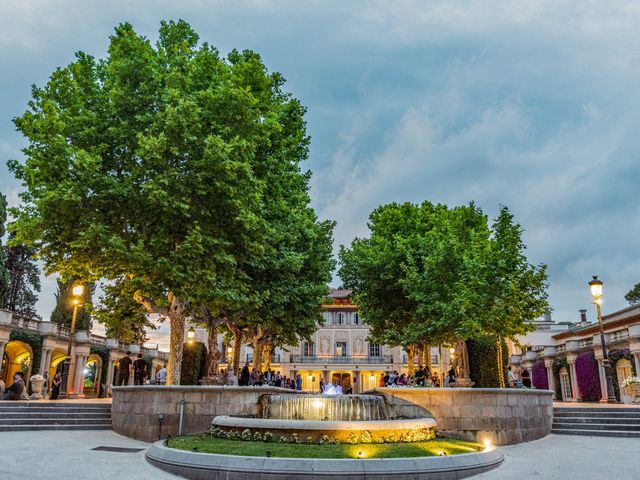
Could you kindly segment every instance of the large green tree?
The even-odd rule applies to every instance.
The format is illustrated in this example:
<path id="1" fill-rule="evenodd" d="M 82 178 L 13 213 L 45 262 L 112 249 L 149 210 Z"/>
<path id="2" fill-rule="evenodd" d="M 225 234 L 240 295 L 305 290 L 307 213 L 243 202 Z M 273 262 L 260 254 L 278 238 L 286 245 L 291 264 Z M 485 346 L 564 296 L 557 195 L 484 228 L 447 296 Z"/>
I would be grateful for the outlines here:
<path id="1" fill-rule="evenodd" d="M 41 288 L 40 277 L 40 272 L 35 260 L 36 253 L 34 249 L 23 244 L 14 244 L 5 247 L 5 265 L 9 276 L 9 280 L 5 304 L 5 308 L 30 318 L 35 318 L 40 319 L 36 309 L 36 305 Z M 15 234 L 11 233 L 9 239 L 11 241 Z"/>
<path id="2" fill-rule="evenodd" d="M 0 193 L 0 308 L 5 308 L 8 293 L 9 275 L 5 265 L 6 259 L 4 248 L 2 246 L 2 239 L 5 234 L 5 223 L 7 219 L 7 202 L 5 196 Z"/>
<path id="3" fill-rule="evenodd" d="M 73 312 L 74 307 L 71 289 L 78 281 L 77 277 L 66 281 L 59 278 L 57 280 L 57 290 L 55 294 L 56 304 L 51 314 L 50 319 L 51 322 L 71 327 Z M 89 283 L 84 290 L 83 297 L 80 301 L 77 314 L 76 323 L 76 331 L 90 331 L 92 326 L 92 311 L 93 305 L 92 298 L 95 291 L 95 283 Z"/>
<path id="4" fill-rule="evenodd" d="M 640 304 L 640 283 L 637 283 L 630 291 L 625 294 L 625 299 L 631 306 L 635 305 Z"/>
<path id="5" fill-rule="evenodd" d="M 159 314 L 171 323 L 169 383 L 179 384 L 185 318 L 210 308 L 215 319 L 224 308 L 250 305 L 259 299 L 250 286 L 249 271 L 262 267 L 273 233 L 268 220 L 268 189 L 278 190 L 282 199 L 291 183 L 304 176 L 299 167 L 309 152 L 302 105 L 282 88 L 285 80 L 278 73 L 269 73 L 257 53 L 233 51 L 225 60 L 207 43 L 200 44 L 197 34 L 184 22 L 163 22 L 155 46 L 126 23 L 117 27 L 110 41 L 107 57 L 98 60 L 80 51 L 73 63 L 54 72 L 45 87 L 33 89 L 28 111 L 14 120 L 18 129 L 28 138 L 24 162 L 12 161 L 10 167 L 25 187 L 22 206 L 14 211 L 17 240 L 37 247 L 48 273 L 58 272 L 65 278 L 77 275 L 86 280 L 126 278 L 136 289 L 133 297 L 149 312 Z"/>

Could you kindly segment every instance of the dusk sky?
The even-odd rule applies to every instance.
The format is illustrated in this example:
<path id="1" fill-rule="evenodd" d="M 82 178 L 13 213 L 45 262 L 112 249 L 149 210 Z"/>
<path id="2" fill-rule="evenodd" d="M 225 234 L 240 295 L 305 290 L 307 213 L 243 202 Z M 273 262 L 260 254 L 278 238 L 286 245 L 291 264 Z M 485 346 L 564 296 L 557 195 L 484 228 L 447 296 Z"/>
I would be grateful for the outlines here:
<path id="1" fill-rule="evenodd" d="M 507 205 L 524 228 L 530 262 L 548 264 L 553 319 L 575 322 L 580 308 L 589 308 L 589 319 L 595 319 L 586 282 L 597 273 L 605 283 L 604 313 L 625 307 L 624 295 L 640 278 L 640 134 L 640 3 L 617 1 L 482 2 L 420 1 L 317 2 L 303 1 L 127 1 L 91 2 L 76 0 L 3 0 L 0 4 L 0 189 L 15 206 L 20 186 L 6 169 L 6 160 L 20 158 L 24 140 L 14 129 L 11 119 L 25 111 L 31 84 L 43 85 L 55 68 L 70 63 L 78 49 L 100 58 L 105 55 L 109 37 L 119 22 L 130 22 L 138 32 L 155 41 L 161 19 L 183 19 L 225 55 L 233 48 L 259 51 L 269 69 L 281 72 L 287 80 L 286 88 L 306 106 L 312 153 L 306 167 L 313 172 L 312 201 L 320 217 L 336 220 L 335 245 L 350 243 L 354 237 L 367 235 L 366 219 L 371 210 L 383 203 L 427 200 L 452 206 L 474 201 L 492 218 L 501 204 Z M 47 320 L 54 305 L 55 279 L 45 278 L 38 308 Z"/>

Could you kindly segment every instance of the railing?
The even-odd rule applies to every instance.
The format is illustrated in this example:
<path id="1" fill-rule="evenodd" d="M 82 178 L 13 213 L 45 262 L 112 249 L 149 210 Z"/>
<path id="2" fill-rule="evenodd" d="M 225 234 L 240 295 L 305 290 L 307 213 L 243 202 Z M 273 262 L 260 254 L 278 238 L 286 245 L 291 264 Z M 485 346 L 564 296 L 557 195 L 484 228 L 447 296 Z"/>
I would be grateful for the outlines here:
<path id="1" fill-rule="evenodd" d="M 629 337 L 629 333 L 628 329 L 624 329 L 622 330 L 616 331 L 609 334 L 609 342 L 614 342 L 619 341 L 625 339 Z"/>
<path id="2" fill-rule="evenodd" d="M 556 353 L 561 353 L 566 351 L 566 346 L 567 345 L 564 344 L 556 346 Z"/>
<path id="3" fill-rule="evenodd" d="M 69 339 L 70 337 L 70 328 L 66 326 L 61 324 L 57 324 L 56 327 L 56 335 L 65 339 Z"/>
<path id="4" fill-rule="evenodd" d="M 593 338 L 589 338 L 587 339 L 583 339 L 579 341 L 579 347 L 582 348 L 589 347 L 593 345 Z"/>
<path id="5" fill-rule="evenodd" d="M 356 356 L 330 356 L 324 357 L 296 355 L 291 355 L 291 363 L 314 364 L 330 363 L 333 364 L 385 364 L 392 363 L 392 355 L 370 356 L 364 356 L 360 357 Z"/>
<path id="6" fill-rule="evenodd" d="M 106 337 L 101 336 L 93 334 L 90 334 L 90 343 L 94 345 L 105 345 L 106 343 Z"/>
<path id="7" fill-rule="evenodd" d="M 23 330 L 36 331 L 37 333 L 40 321 L 17 315 L 13 314 L 11 321 L 12 326 Z"/>
<path id="8" fill-rule="evenodd" d="M 281 359 L 279 354 L 275 354 L 271 355 L 271 363 L 276 364 L 277 364 L 281 363 Z M 246 354 L 246 362 L 250 364 L 253 360 L 253 354 Z"/>
<path id="9" fill-rule="evenodd" d="M 435 355 L 431 355 L 431 363 L 435 365 L 435 364 L 439 364 L 439 359 L 437 354 Z M 402 355 L 402 360 L 404 365 L 408 365 L 408 361 L 409 359 L 408 354 L 404 353 Z M 414 365 L 418 365 L 421 364 L 421 359 L 416 355 L 414 358 Z"/>

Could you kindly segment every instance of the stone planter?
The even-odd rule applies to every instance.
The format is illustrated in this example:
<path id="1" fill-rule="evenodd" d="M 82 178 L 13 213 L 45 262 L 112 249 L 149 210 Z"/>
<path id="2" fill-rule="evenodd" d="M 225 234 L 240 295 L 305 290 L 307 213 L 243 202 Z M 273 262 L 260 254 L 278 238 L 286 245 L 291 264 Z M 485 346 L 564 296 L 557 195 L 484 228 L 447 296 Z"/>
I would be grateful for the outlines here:
<path id="1" fill-rule="evenodd" d="M 36 374 L 38 375 L 34 375 L 30 378 L 30 382 L 32 394 L 29 398 L 33 400 L 38 400 L 43 398 L 42 392 L 43 390 L 45 380 L 42 375 Z"/>
<path id="2" fill-rule="evenodd" d="M 0 310 L 0 325 L 11 325 L 13 312 L 7 310 L 1 309 Z"/>
<path id="3" fill-rule="evenodd" d="M 632 403 L 636 404 L 640 404 L 640 384 L 635 383 L 637 384 L 631 384 L 627 387 L 629 394 L 630 397 L 632 397 Z"/>

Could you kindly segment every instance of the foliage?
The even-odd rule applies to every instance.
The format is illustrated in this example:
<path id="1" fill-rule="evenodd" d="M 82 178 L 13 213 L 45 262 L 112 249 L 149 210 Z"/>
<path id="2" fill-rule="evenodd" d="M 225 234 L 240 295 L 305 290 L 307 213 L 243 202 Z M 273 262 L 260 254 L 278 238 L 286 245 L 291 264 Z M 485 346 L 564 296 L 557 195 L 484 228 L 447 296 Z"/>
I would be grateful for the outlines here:
<path id="1" fill-rule="evenodd" d="M 183 350 L 182 368 L 180 382 L 181 385 L 198 385 L 201 378 L 206 374 L 207 361 L 207 355 L 206 346 L 201 342 L 195 342 L 192 344 L 185 343 Z"/>
<path id="2" fill-rule="evenodd" d="M 109 351 L 107 347 L 103 345 L 91 345 L 90 354 L 94 354 L 99 356 L 102 361 L 102 366 L 100 382 L 100 389 L 98 390 L 100 397 L 104 396 L 106 392 L 102 389 L 104 385 L 106 387 L 109 365 Z"/>
<path id="3" fill-rule="evenodd" d="M 640 283 L 638 283 L 634 285 L 634 286 L 630 291 L 625 294 L 625 298 L 629 304 L 631 306 L 640 304 Z"/>
<path id="4" fill-rule="evenodd" d="M 569 377 L 569 381 L 571 382 L 571 378 L 572 376 L 570 367 L 566 358 L 559 358 L 554 361 L 552 368 L 554 376 L 556 398 L 559 402 L 563 399 L 559 373 L 562 368 L 565 368 Z"/>
<path id="5" fill-rule="evenodd" d="M 633 356 L 628 348 L 619 348 L 617 349 L 613 349 L 608 352 L 608 357 L 610 362 L 612 374 L 612 378 L 615 396 L 619 401 L 621 400 L 619 380 L 616 365 L 619 360 L 624 359 L 629 360 L 631 364 L 632 374 L 637 375 L 638 373 L 635 368 L 635 364 Z"/>
<path id="6" fill-rule="evenodd" d="M 27 112 L 15 119 L 16 128 L 27 137 L 24 162 L 10 161 L 10 168 L 23 183 L 22 206 L 14 210 L 16 240 L 37 247 L 48 273 L 59 272 L 65 280 L 77 275 L 87 281 L 128 279 L 135 290 L 134 298 L 149 311 L 169 320 L 171 328 L 168 384 L 179 383 L 185 320 L 188 315 L 199 316 L 205 306 L 213 316 L 234 320 L 224 313 L 228 308 L 234 315 L 254 306 L 242 329 L 258 322 L 262 302 L 270 298 L 269 290 L 252 288 L 252 273 L 266 274 L 274 264 L 282 264 L 282 278 L 289 282 L 295 295 L 283 300 L 275 296 L 273 302 L 285 306 L 301 293 L 314 297 L 319 282 L 327 277 L 324 243 L 328 226 L 316 222 L 307 206 L 309 174 L 301 172 L 300 165 L 307 158 L 309 140 L 304 119 L 305 108 L 283 88 L 284 80 L 280 74 L 268 72 L 257 53 L 232 51 L 226 59 L 207 43 L 199 44 L 198 36 L 185 21 L 162 22 L 156 45 L 136 33 L 130 24 L 120 24 L 111 37 L 107 57 L 98 60 L 80 51 L 72 64 L 55 70 L 45 87 L 34 87 Z M 311 289 L 304 281 L 296 291 L 297 271 L 304 273 L 315 260 L 314 251 L 294 249 L 310 239 L 321 243 L 321 265 L 316 265 Z M 306 225 L 315 222 L 311 232 L 297 224 L 302 216 Z M 288 224 L 293 233 L 281 230 Z"/>
<path id="7" fill-rule="evenodd" d="M 55 294 L 56 298 L 56 305 L 51 313 L 51 322 L 58 323 L 69 327 L 73 318 L 73 310 L 74 306 L 71 302 L 71 289 L 78 280 L 77 278 L 73 278 L 65 282 L 58 278 L 57 280 L 58 286 L 58 290 Z M 95 284 L 91 283 L 85 286 L 83 296 L 78 307 L 78 311 L 76 319 L 76 331 L 83 330 L 87 331 L 91 330 L 91 312 L 93 305 L 92 296 L 96 288 Z"/>
<path id="8" fill-rule="evenodd" d="M 6 197 L 0 193 L 0 308 L 4 308 L 8 297 L 9 275 L 6 266 L 6 257 L 4 249 L 2 246 L 2 239 L 5 233 L 5 223 L 7 219 L 7 213 L 6 209 L 7 205 Z"/>
<path id="9" fill-rule="evenodd" d="M 400 458 L 430 456 L 439 456 L 444 452 L 448 455 L 476 452 L 485 448 L 477 443 L 444 438 L 406 443 L 338 444 L 327 442 L 320 444 L 308 444 L 304 442 L 300 444 L 252 441 L 241 441 L 214 437 L 207 435 L 175 437 L 168 440 L 168 447 L 191 451 L 196 451 L 204 453 L 220 453 L 230 455 L 265 457 L 268 451 L 271 457 L 310 458 L 358 458 L 358 452 L 364 453 L 367 458 Z"/>
<path id="10" fill-rule="evenodd" d="M 496 360 L 496 336 L 484 336 L 473 339 L 467 340 L 467 346 L 469 357 L 470 378 L 474 383 L 474 387 L 481 388 L 499 388 L 499 378 Z M 508 358 L 504 355 L 503 362 L 503 370 L 506 371 L 508 366 Z M 507 351 L 506 341 L 502 338 L 501 342 L 504 350 Z"/>
<path id="11" fill-rule="evenodd" d="M 146 333 L 149 329 L 156 329 L 155 325 L 149 320 L 145 308 L 138 302 L 134 300 L 135 286 L 123 276 L 114 283 L 103 285 L 104 296 L 100 300 L 100 304 L 94 311 L 95 318 L 106 327 L 106 333 L 109 338 L 114 338 L 126 344 L 144 344 L 148 339 Z"/>
<path id="12" fill-rule="evenodd" d="M 640 384 L 640 378 L 633 376 L 632 376 L 624 379 L 622 383 L 622 387 L 627 387 L 631 385 L 633 385 Z"/>
<path id="13" fill-rule="evenodd" d="M 601 392 L 598 364 L 593 351 L 588 351 L 578 355 L 575 366 L 576 374 L 576 379 L 582 400 L 586 401 L 595 402 L 600 400 L 602 395 Z"/>
<path id="14" fill-rule="evenodd" d="M 39 372 L 42 350 L 43 338 L 37 333 L 13 329 L 10 334 L 9 341 L 20 341 L 27 344 L 31 347 L 33 354 L 31 360 L 32 370 L 32 374 L 37 373 L 43 374 L 44 372 Z"/>
<path id="15" fill-rule="evenodd" d="M 532 384 L 535 388 L 549 390 L 548 378 L 546 369 L 543 359 L 535 363 L 532 368 Z"/>
<path id="16" fill-rule="evenodd" d="M 28 247 L 23 244 L 13 244 L 5 247 L 4 246 L 5 264 L 9 280 L 4 308 L 15 312 L 29 318 L 41 319 L 36 310 L 36 305 L 41 287 L 39 273 L 39 269 L 35 263 L 35 249 Z M 9 242 L 16 236 L 13 232 L 9 236 Z M 0 253 L 0 262 L 2 256 Z"/>

